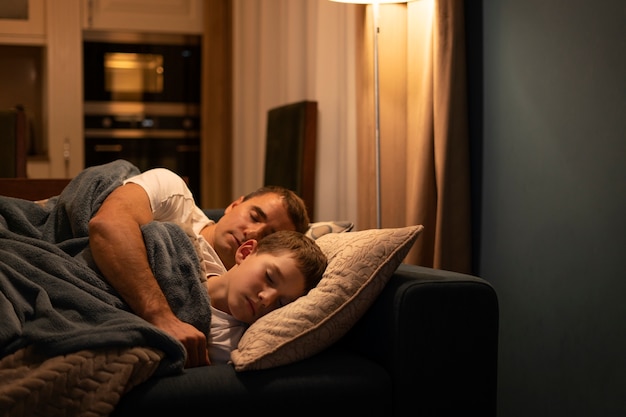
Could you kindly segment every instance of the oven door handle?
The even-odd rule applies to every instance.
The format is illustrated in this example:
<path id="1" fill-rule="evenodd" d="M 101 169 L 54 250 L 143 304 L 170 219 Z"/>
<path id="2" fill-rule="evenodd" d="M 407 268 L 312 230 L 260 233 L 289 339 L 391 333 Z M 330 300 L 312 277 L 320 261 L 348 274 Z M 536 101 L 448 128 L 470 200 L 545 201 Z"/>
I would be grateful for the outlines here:
<path id="1" fill-rule="evenodd" d="M 183 153 L 199 152 L 199 146 L 197 145 L 177 145 L 176 148 L 176 152 Z"/>

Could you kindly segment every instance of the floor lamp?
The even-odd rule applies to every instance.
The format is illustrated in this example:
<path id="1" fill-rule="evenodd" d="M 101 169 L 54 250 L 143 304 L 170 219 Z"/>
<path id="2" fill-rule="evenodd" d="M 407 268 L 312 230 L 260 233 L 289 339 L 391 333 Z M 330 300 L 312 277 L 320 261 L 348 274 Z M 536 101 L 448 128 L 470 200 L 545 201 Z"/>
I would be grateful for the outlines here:
<path id="1" fill-rule="evenodd" d="M 379 92 L 378 52 L 379 21 L 379 5 L 387 3 L 405 3 L 410 0 L 401 1 L 397 0 L 330 0 L 335 2 L 359 4 L 371 4 L 373 13 L 373 33 L 374 37 L 373 48 L 374 72 L 374 91 L 375 113 L 375 171 L 376 193 L 376 224 L 377 228 L 381 228 L 381 184 L 380 153 L 380 115 Z"/>

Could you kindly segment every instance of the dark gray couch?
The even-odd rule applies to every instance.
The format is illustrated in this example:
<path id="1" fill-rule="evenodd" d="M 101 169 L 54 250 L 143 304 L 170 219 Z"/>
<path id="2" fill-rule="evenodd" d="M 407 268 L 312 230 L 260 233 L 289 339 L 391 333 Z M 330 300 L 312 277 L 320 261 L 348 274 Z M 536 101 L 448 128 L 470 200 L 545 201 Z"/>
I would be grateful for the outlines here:
<path id="1" fill-rule="evenodd" d="M 401 264 L 375 302 L 353 329 L 333 346 L 315 356 L 294 364 L 268 370 L 237 373 L 231 366 L 223 365 L 189 369 L 180 375 L 149 379 L 123 396 L 112 416 L 155 416 L 221 415 L 236 416 L 248 414 L 303 416 L 365 415 L 370 416 L 496 416 L 496 383 L 499 315 L 497 295 L 489 283 L 477 277 L 423 267 Z M 35 200 L 59 194 L 69 180 L 0 179 L 0 194 Z M 217 220 L 224 210 L 206 210 L 209 217 Z"/>
<path id="2" fill-rule="evenodd" d="M 497 296 L 491 285 L 479 277 L 403 264 L 397 270 L 373 305 L 351 331 L 334 345 L 319 354 L 294 364 L 261 371 L 235 372 L 232 366 L 222 365 L 189 369 L 180 375 L 151 379 L 132 390 L 124 396 L 112 416 L 163 415 L 225 415 L 234 416 L 255 414 L 301 416 L 347 415 L 388 416 L 495 416 L 499 311 Z"/>

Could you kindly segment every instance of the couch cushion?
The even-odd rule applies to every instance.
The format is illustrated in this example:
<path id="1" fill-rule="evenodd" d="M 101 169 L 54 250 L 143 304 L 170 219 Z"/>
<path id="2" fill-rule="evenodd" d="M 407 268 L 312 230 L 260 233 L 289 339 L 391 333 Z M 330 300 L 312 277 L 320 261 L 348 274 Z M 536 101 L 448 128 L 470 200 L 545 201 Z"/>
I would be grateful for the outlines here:
<path id="1" fill-rule="evenodd" d="M 320 416 L 329 413 L 351 415 L 387 415 L 392 406 L 392 387 L 390 376 L 382 366 L 362 356 L 343 349 L 332 348 L 304 361 L 282 367 L 252 372 L 236 372 L 231 365 L 207 366 L 187 369 L 180 375 L 152 378 L 124 395 L 111 417 L 178 415 L 250 415 L 262 413 L 272 415 Z"/>
<path id="2" fill-rule="evenodd" d="M 306 295 L 280 309 L 273 311 L 252 324 L 243 335 L 236 349 L 230 354 L 236 371 L 265 369 L 290 363 L 306 358 L 328 347 L 346 333 L 370 306 L 401 262 L 423 229 L 422 224 L 400 228 L 375 229 L 345 233 L 330 233 L 319 237 L 316 241 L 328 258 L 329 262 L 320 284 Z"/>

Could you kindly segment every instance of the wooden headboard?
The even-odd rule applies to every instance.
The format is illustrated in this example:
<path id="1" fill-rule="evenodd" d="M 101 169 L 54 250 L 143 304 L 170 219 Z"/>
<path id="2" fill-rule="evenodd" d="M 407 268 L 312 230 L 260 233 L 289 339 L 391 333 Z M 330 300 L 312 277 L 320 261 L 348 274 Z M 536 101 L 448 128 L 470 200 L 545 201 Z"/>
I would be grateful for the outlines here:
<path id="1" fill-rule="evenodd" d="M 18 178 L 0 178 L 0 195 L 20 198 L 34 201 L 48 198 L 60 194 L 64 187 L 72 180 L 68 178 L 42 179 Z"/>

